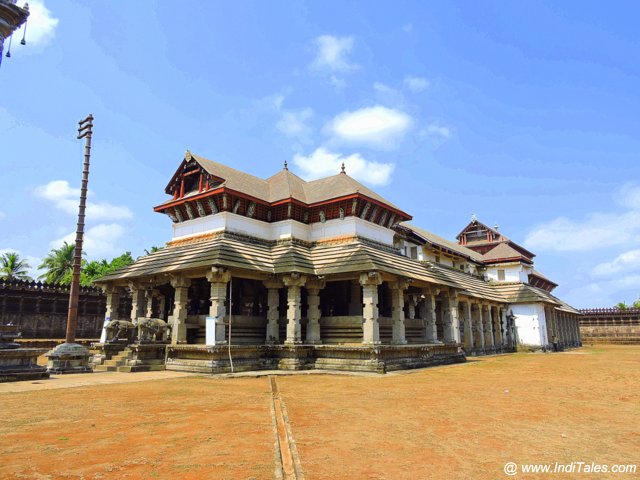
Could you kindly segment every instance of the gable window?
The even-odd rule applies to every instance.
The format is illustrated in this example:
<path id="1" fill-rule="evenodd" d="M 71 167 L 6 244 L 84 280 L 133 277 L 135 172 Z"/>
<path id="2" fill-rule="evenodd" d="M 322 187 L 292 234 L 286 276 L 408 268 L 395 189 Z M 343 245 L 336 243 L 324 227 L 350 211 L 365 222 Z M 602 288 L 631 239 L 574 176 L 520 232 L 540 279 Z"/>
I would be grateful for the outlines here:
<path id="1" fill-rule="evenodd" d="M 498 279 L 500 281 L 504 281 L 505 279 L 505 270 L 503 269 L 499 269 L 498 271 L 497 269 Z"/>
<path id="2" fill-rule="evenodd" d="M 418 257 L 418 247 L 414 246 L 410 248 L 410 258 L 413 259 L 417 259 Z"/>

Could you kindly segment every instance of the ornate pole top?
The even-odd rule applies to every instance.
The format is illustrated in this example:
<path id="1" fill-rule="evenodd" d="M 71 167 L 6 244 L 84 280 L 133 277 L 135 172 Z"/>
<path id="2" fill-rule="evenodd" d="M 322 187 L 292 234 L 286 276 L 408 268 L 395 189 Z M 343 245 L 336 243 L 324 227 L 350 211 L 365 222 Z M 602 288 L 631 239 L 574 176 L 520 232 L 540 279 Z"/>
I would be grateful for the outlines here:
<path id="1" fill-rule="evenodd" d="M 346 174 L 345 165 L 344 161 L 341 166 L 341 172 L 339 173 Z"/>

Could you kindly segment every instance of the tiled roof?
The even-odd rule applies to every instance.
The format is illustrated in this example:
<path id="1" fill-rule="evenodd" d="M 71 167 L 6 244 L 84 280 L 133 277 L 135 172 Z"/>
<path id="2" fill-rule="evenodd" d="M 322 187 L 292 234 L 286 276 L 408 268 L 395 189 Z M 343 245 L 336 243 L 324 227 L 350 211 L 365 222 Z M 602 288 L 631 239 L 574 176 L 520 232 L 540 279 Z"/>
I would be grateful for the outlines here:
<path id="1" fill-rule="evenodd" d="M 399 225 L 411 230 L 428 242 L 449 249 L 478 262 L 482 262 L 483 256 L 479 253 L 466 247 L 462 246 L 455 242 L 446 239 L 433 233 L 420 228 L 408 222 L 403 222 Z"/>
<path id="2" fill-rule="evenodd" d="M 555 305 L 557 309 L 572 313 L 580 313 L 544 290 L 521 283 L 493 283 L 461 271 L 430 262 L 420 262 L 399 254 L 392 249 L 366 240 L 354 238 L 344 242 L 307 244 L 293 240 L 274 242 L 263 241 L 235 234 L 219 233 L 188 243 L 177 243 L 140 258 L 130 265 L 99 279 L 99 283 L 120 280 L 135 280 L 147 277 L 209 268 L 214 265 L 268 274 L 298 273 L 323 276 L 371 271 L 378 271 L 412 279 L 429 284 L 446 286 L 459 289 L 461 294 L 481 300 L 503 303 L 534 303 L 541 302 Z"/>
<path id="3" fill-rule="evenodd" d="M 289 198 L 293 198 L 307 204 L 313 204 L 359 193 L 376 201 L 387 205 L 394 209 L 401 211 L 401 209 L 345 173 L 340 173 L 336 175 L 307 182 L 287 169 L 286 168 L 265 180 L 195 154 L 189 153 L 208 173 L 224 180 L 223 185 L 233 190 L 241 192 L 270 203 Z"/>
<path id="4" fill-rule="evenodd" d="M 482 256 L 482 260 L 486 262 L 493 262 L 502 260 L 523 259 L 529 262 L 531 261 L 521 253 L 512 247 L 506 242 L 502 242 Z"/>

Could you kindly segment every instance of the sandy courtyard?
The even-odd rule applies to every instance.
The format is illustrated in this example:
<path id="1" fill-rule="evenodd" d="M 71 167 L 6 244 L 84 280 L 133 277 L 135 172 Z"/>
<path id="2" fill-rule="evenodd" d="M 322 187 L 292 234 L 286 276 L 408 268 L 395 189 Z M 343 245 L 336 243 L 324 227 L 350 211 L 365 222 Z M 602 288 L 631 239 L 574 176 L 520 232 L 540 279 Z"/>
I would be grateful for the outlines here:
<path id="1" fill-rule="evenodd" d="M 290 429 L 304 478 L 443 479 L 550 478 L 531 474 L 508 477 L 503 470 L 505 463 L 567 463 L 579 461 L 610 464 L 640 464 L 640 350 L 636 347 L 594 347 L 558 354 L 520 354 L 472 359 L 466 364 L 387 375 L 301 375 L 277 376 L 277 387 L 287 410 Z M 0 384 L 0 478 L 148 478 L 197 479 L 274 478 L 277 454 L 269 377 L 213 378 L 160 372 L 153 375 L 108 373 L 58 378 L 35 384 Z M 555 474 L 557 478 L 638 478 L 640 473 L 630 474 Z"/>

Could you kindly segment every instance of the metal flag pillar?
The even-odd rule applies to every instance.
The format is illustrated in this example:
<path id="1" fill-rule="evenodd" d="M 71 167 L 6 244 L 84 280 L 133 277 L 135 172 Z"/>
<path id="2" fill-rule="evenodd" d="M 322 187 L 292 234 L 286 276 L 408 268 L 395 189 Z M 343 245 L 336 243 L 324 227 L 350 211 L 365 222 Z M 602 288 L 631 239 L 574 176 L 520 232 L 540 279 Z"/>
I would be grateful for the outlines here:
<path id="1" fill-rule="evenodd" d="M 94 116 L 90 115 L 79 123 L 77 139 L 85 138 L 85 149 L 84 162 L 79 209 L 77 226 L 72 279 L 70 294 L 65 343 L 58 345 L 44 356 L 48 358 L 47 371 L 52 374 L 81 373 L 88 373 L 92 371 L 89 365 L 91 354 L 86 348 L 75 342 L 77 326 L 81 265 L 88 179 L 89 173 L 93 120 Z"/>
<path id="2" fill-rule="evenodd" d="M 76 234 L 72 281 L 71 285 L 68 311 L 66 335 L 66 343 L 74 343 L 76 334 L 78 310 L 80 281 L 80 274 L 82 258 L 82 252 L 85 218 L 87 190 L 90 164 L 91 144 L 93 121 L 93 117 L 91 114 L 83 120 L 79 122 L 78 134 L 77 139 L 85 138 L 85 147 L 83 171 L 80 198 L 78 218 Z"/>

